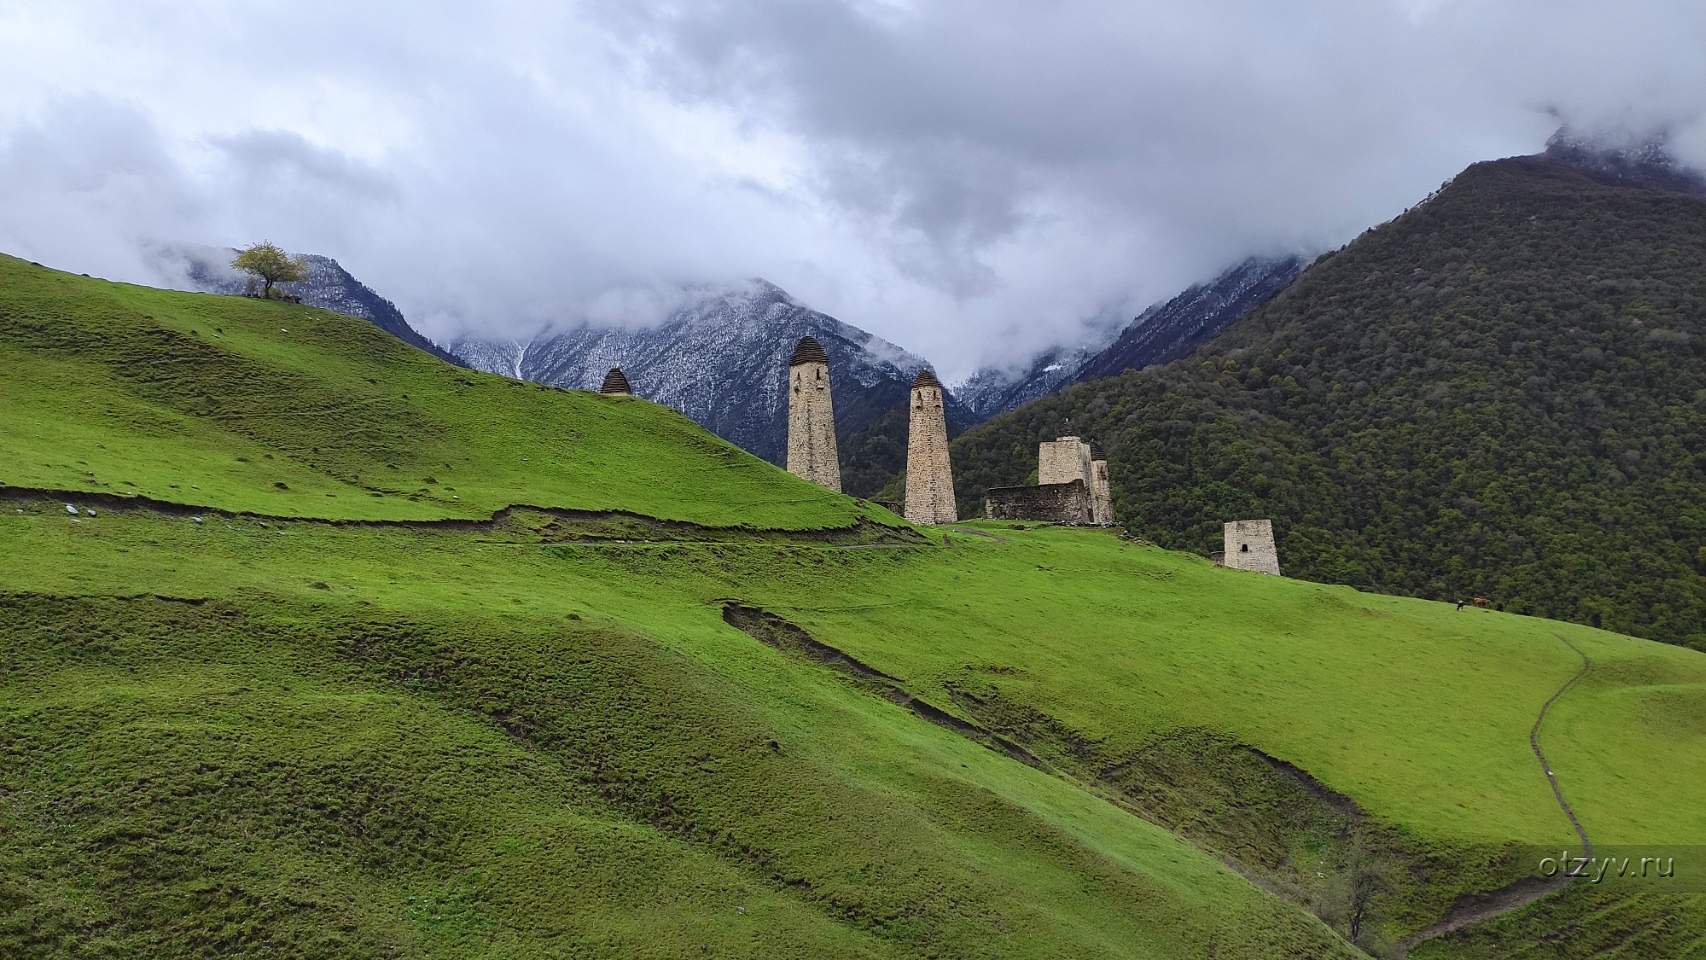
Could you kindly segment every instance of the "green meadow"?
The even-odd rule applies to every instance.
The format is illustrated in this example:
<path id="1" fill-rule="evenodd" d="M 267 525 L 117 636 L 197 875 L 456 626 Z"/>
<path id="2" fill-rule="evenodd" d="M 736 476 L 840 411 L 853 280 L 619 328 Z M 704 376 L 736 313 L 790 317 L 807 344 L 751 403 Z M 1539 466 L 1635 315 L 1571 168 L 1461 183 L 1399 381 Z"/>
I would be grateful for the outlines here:
<path id="1" fill-rule="evenodd" d="M 706 525 L 796 529 L 840 527 L 862 518 L 894 524 L 892 514 L 839 497 L 770 467 L 672 412 L 641 401 L 547 388 L 455 368 L 401 345 L 382 330 L 329 312 L 232 297 L 173 293 L 73 276 L 0 255 L 0 361 L 7 369 L 4 466 L 7 485 L 128 495 L 276 516 L 389 520 L 486 517 L 511 504 L 530 503 L 597 511 L 621 510 Z"/>
<path id="2" fill-rule="evenodd" d="M 1588 665 L 1548 715 L 1539 737 L 1566 797 L 1595 844 L 1706 844 L 1706 655 L 1568 624 L 1223 570 L 1114 532 L 975 522 L 917 532 L 886 512 L 798 481 L 651 403 L 520 385 L 442 365 L 356 320 L 300 307 L 158 291 L 72 276 L 0 259 L 0 358 L 8 363 L 0 446 L 0 956 L 858 957 L 1384 957 L 1470 896 L 1530 873 L 1517 845 L 1578 842 L 1528 742 L 1541 706 Z M 1700 896 L 1622 896 L 1578 886 L 1415 947 L 1411 957 L 1686 956 L 1706 950 L 1706 904 Z"/>

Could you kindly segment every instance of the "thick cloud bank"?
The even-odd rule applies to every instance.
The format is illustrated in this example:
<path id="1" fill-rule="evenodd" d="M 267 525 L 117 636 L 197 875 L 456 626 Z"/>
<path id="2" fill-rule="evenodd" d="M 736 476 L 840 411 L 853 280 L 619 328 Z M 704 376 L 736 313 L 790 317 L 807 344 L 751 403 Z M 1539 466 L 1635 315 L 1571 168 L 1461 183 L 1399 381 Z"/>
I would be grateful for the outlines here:
<path id="1" fill-rule="evenodd" d="M 1312 4 L 844 0 L 446 4 L 0 3 L 0 249 L 74 270 L 158 282 L 143 247 L 149 239 L 235 245 L 262 238 L 335 257 L 398 304 L 429 334 L 528 332 L 550 322 L 655 323 L 683 285 L 765 276 L 811 304 L 931 357 L 950 375 L 1080 337 L 1091 318 L 1125 315 L 1248 254 L 1328 248 L 1395 214 L 1473 160 L 1538 150 L 1559 122 L 1624 140 L 1666 131 L 1685 160 L 1706 162 L 1706 5 L 1662 0 L 1325 0 Z"/>

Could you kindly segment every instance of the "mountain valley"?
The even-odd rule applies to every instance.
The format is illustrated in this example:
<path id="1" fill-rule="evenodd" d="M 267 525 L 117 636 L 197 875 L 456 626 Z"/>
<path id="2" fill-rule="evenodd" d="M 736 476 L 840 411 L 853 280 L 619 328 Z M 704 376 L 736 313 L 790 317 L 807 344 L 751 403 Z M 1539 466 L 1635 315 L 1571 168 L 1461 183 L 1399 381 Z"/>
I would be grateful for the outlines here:
<path id="1" fill-rule="evenodd" d="M 1577 839 L 1548 782 L 1552 769 L 1596 844 L 1657 843 L 1706 831 L 1695 805 L 1670 802 L 1706 777 L 1699 734 L 1643 718 L 1687 706 L 1706 689 L 1700 653 L 1584 627 L 1229 570 L 1103 530 L 982 522 L 926 529 L 788 475 L 649 400 L 552 389 L 446 365 L 360 320 L 299 305 L 134 288 L 0 258 L 0 350 L 14 363 L 0 456 L 0 607 L 4 608 L 0 792 L 0 953 L 79 953 L 92 938 L 116 953 L 545 956 L 573 948 L 618 956 L 1092 956 L 1507 957 L 1537 923 L 1680 957 L 1706 937 L 1702 899 L 1574 885 L 1446 933 L 1461 897 L 1526 883 L 1529 844 L 1571 846 Z M 1538 729 L 1550 768 L 1529 750 Z"/>

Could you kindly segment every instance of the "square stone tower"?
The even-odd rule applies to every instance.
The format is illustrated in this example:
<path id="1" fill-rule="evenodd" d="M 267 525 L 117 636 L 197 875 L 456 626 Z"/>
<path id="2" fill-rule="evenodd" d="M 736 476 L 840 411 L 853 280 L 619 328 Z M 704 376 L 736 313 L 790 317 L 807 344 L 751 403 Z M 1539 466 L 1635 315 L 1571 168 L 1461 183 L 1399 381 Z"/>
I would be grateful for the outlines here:
<path id="1" fill-rule="evenodd" d="M 1082 481 L 1088 490 L 1093 487 L 1090 444 L 1075 436 L 1066 436 L 1053 441 L 1042 441 L 1039 446 L 1038 485 L 1044 485 Z"/>
<path id="2" fill-rule="evenodd" d="M 1114 520 L 1107 460 L 1092 460 L 1091 467 L 1092 518 L 1093 525 L 1108 526 L 1113 524 Z"/>
<path id="3" fill-rule="evenodd" d="M 787 468 L 789 472 L 837 492 L 841 492 L 841 483 L 827 357 L 821 345 L 812 337 L 806 336 L 799 341 L 789 361 L 789 389 Z"/>
<path id="4" fill-rule="evenodd" d="M 930 370 L 924 369 L 915 377 L 910 390 L 910 417 L 904 514 L 907 520 L 922 524 L 953 523 L 957 518 L 941 384 Z"/>
<path id="5" fill-rule="evenodd" d="M 1223 563 L 1226 567 L 1279 576 L 1280 571 L 1272 524 L 1270 519 L 1228 521 L 1224 526 L 1224 556 Z"/>

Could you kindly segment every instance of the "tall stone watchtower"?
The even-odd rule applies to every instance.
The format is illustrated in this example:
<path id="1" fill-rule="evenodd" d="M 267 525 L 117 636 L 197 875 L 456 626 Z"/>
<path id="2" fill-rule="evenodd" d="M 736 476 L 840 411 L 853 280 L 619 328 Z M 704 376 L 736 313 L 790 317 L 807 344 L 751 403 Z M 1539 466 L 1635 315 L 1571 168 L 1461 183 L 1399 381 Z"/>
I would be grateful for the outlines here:
<path id="1" fill-rule="evenodd" d="M 955 523 L 957 516 L 948 446 L 942 385 L 929 368 L 919 371 L 911 386 L 910 397 L 911 404 L 904 514 L 907 520 L 922 524 Z"/>
<path id="2" fill-rule="evenodd" d="M 1271 519 L 1228 521 L 1224 526 L 1224 556 L 1222 562 L 1225 567 L 1279 576 L 1280 570 Z"/>
<path id="3" fill-rule="evenodd" d="M 837 492 L 841 491 L 841 485 L 827 357 L 821 345 L 810 335 L 799 340 L 789 362 L 788 430 L 787 467 L 789 472 Z"/>

